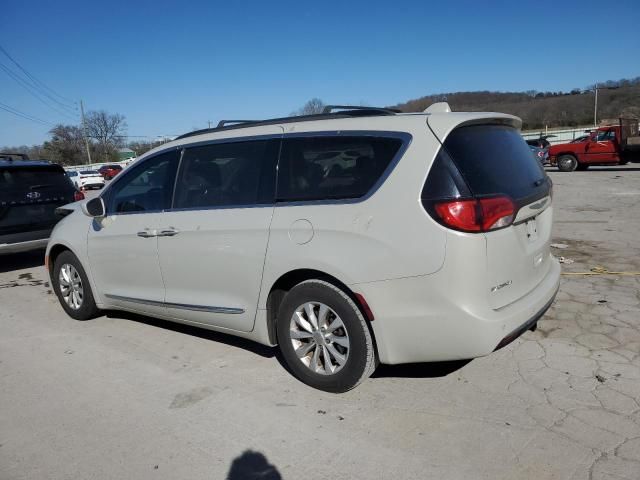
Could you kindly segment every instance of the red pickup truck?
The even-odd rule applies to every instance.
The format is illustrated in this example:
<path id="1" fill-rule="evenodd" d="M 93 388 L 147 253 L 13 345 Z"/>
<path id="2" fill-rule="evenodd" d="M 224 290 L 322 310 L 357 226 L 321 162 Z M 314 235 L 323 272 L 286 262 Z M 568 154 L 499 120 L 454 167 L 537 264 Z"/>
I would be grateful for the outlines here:
<path id="1" fill-rule="evenodd" d="M 615 125 L 599 127 L 590 132 L 590 136 L 579 142 L 552 145 L 549 149 L 549 160 L 552 165 L 556 165 L 560 171 L 586 170 L 590 165 L 609 165 L 616 164 L 621 165 L 626 164 L 630 159 L 640 157 L 640 134 L 638 130 L 638 120 L 632 119 L 620 119 L 619 124 Z"/>

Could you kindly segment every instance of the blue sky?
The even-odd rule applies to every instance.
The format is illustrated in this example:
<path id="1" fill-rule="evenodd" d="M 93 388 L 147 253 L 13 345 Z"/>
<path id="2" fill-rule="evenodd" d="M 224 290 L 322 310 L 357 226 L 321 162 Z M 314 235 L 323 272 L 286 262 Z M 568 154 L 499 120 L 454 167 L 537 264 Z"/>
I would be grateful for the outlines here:
<path id="1" fill-rule="evenodd" d="M 567 90 L 605 80 L 640 76 L 640 4 L 637 0 L 564 2 L 390 1 L 202 1 L 42 1 L 2 0 L 0 44 L 28 71 L 59 94 L 75 101 L 83 99 L 87 109 L 101 109 L 126 115 L 129 135 L 172 135 L 199 128 L 223 118 L 265 118 L 286 115 L 315 96 L 329 103 L 365 103 L 371 105 L 388 105 L 435 93 L 472 90 L 520 91 L 529 90 Z M 0 103 L 52 123 L 74 123 L 75 119 L 64 116 L 35 99 L 0 69 Z M 34 144 L 45 140 L 50 126 L 40 125 L 0 110 L 0 145 Z M 0 52 L 0 63 L 17 71 L 16 67 Z"/>

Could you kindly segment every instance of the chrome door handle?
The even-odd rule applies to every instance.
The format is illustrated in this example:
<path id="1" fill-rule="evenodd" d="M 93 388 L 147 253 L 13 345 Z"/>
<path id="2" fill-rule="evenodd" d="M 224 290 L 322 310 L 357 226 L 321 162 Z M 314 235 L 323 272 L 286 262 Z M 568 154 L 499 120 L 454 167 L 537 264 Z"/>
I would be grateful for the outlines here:
<path id="1" fill-rule="evenodd" d="M 167 228 L 169 229 L 164 229 L 159 231 L 157 235 L 158 236 L 174 236 L 178 234 L 179 232 L 179 230 L 172 228 Z"/>
<path id="2" fill-rule="evenodd" d="M 149 229 L 137 232 L 137 236 L 144 238 L 150 238 L 158 236 L 158 235 L 155 230 L 147 230 Z"/>

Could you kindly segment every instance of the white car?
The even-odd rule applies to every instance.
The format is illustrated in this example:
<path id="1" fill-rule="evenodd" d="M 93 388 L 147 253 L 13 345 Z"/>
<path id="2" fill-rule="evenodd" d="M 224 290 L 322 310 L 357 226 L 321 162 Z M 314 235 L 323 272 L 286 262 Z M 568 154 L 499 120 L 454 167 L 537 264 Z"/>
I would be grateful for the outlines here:
<path id="1" fill-rule="evenodd" d="M 232 334 L 279 348 L 291 371 L 303 382 L 326 391 L 343 392 L 354 387 L 373 372 L 377 365 L 464 359 L 490 354 L 533 327 L 551 304 L 559 287 L 560 267 L 549 251 L 552 222 L 552 183 L 519 134 L 520 118 L 498 113 L 451 113 L 446 104 L 436 104 L 420 114 L 400 114 L 386 109 L 346 107 L 322 114 L 224 126 L 188 134 L 145 154 L 112 182 L 98 198 L 66 207 L 68 214 L 56 227 L 47 246 L 46 263 L 60 304 L 71 317 L 82 320 L 97 316 L 102 308 L 125 310 Z"/>
<path id="2" fill-rule="evenodd" d="M 96 170 L 87 170 L 75 171 L 67 171 L 67 174 L 75 186 L 82 191 L 90 189 L 102 189 L 105 185 L 105 181 L 101 174 Z"/>

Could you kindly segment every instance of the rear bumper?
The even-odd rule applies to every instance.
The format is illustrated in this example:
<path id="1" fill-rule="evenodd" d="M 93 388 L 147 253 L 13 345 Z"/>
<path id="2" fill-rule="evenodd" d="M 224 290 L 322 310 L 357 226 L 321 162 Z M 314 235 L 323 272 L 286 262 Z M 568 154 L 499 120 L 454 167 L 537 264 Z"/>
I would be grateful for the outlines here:
<path id="1" fill-rule="evenodd" d="M 392 364 L 467 359 L 486 355 L 508 344 L 530 328 L 540 319 L 551 305 L 559 288 L 560 264 L 552 258 L 548 273 L 531 292 L 511 304 L 496 310 L 492 309 L 487 305 L 479 307 L 468 303 L 456 293 L 455 280 L 442 278 L 439 274 L 364 284 L 352 285 L 353 290 L 364 295 L 376 318 L 371 324 L 376 339 L 380 361 L 386 364 Z"/>
<path id="2" fill-rule="evenodd" d="M 105 183 L 104 179 L 99 179 L 81 182 L 80 185 L 81 188 L 95 188 L 102 187 L 106 184 Z"/>

